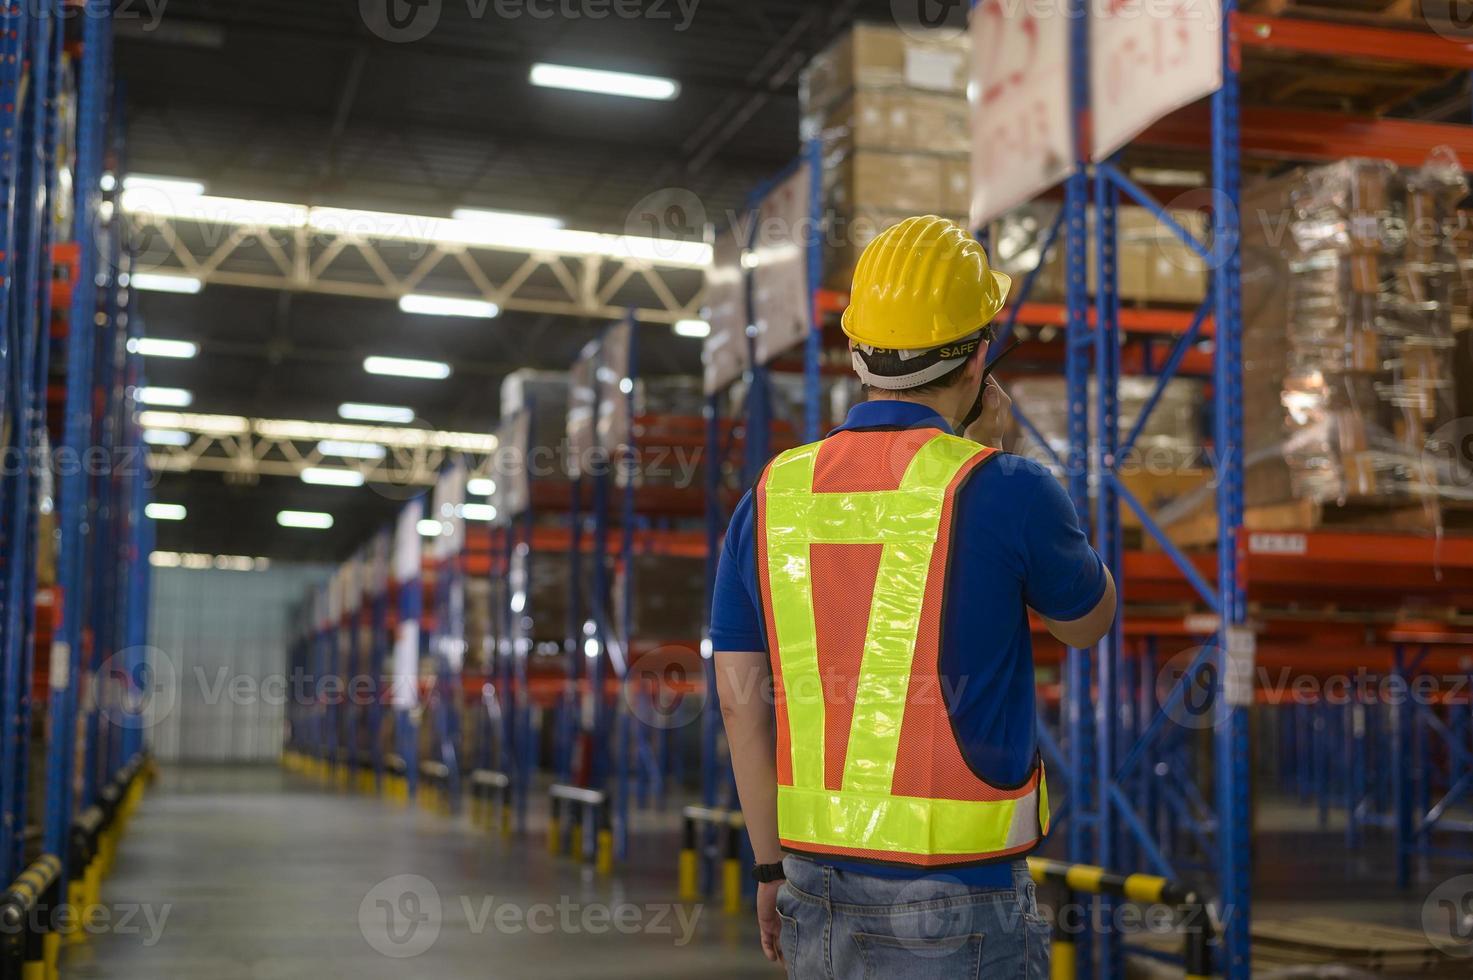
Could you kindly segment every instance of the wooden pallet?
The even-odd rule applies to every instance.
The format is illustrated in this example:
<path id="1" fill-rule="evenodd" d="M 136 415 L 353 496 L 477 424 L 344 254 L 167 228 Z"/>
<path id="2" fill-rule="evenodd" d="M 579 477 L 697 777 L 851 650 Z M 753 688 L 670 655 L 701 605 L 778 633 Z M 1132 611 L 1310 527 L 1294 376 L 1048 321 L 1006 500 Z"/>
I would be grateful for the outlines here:
<path id="1" fill-rule="evenodd" d="M 1267 16 L 1288 16 L 1381 23 L 1386 26 L 1427 28 L 1422 0 L 1246 0 L 1240 6 L 1244 11 Z"/>
<path id="2" fill-rule="evenodd" d="M 1369 531 L 1412 534 L 1429 534 L 1438 531 L 1439 519 L 1438 508 L 1414 502 L 1392 504 L 1384 501 L 1355 501 L 1342 505 L 1317 503 L 1309 500 L 1296 500 L 1277 504 L 1248 507 L 1244 513 L 1244 528 L 1250 531 L 1307 531 L 1320 530 Z M 1213 502 L 1208 500 L 1204 508 L 1192 516 L 1172 524 L 1166 529 L 1174 544 L 1181 548 L 1214 547 L 1218 537 L 1216 515 Z M 1159 550 L 1159 545 L 1153 537 L 1147 536 L 1147 550 Z M 1443 517 L 1444 531 L 1463 531 L 1465 526 L 1449 527 Z"/>
<path id="3" fill-rule="evenodd" d="M 1280 964 L 1338 964 L 1381 974 L 1401 976 L 1467 976 L 1469 961 L 1452 957 L 1435 947 L 1424 932 L 1326 917 L 1309 917 L 1283 921 L 1255 922 L 1251 928 L 1256 963 L 1260 952 Z"/>

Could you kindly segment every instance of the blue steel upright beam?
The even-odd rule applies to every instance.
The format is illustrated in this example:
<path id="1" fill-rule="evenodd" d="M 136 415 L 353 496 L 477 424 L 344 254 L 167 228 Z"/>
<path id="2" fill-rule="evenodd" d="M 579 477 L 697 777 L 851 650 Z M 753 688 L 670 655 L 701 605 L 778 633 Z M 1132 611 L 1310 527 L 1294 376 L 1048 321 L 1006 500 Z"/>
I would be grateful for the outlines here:
<path id="1" fill-rule="evenodd" d="M 1101 168 L 1094 174 L 1096 275 L 1094 350 L 1097 422 L 1096 447 L 1101 478 L 1096 487 L 1094 532 L 1096 548 L 1117 582 L 1123 582 L 1120 503 L 1113 480 L 1102 478 L 1115 467 L 1119 435 L 1120 348 L 1117 243 L 1118 190 Z M 1112 799 L 1121 724 L 1118 693 L 1123 661 L 1123 623 L 1117 615 L 1110 630 L 1096 648 L 1097 692 L 1095 709 L 1097 777 L 1096 844 L 1095 864 L 1107 868 L 1118 868 L 1121 855 L 1116 829 L 1116 809 Z M 1124 955 L 1111 925 L 1113 901 L 1103 894 L 1096 899 L 1100 912 L 1096 934 L 1099 975 L 1110 980 L 1124 975 Z"/>
<path id="2" fill-rule="evenodd" d="M 67 338 L 66 392 L 63 448 L 80 461 L 91 433 L 92 365 L 97 292 L 94 284 L 100 242 L 95 240 L 107 122 L 111 10 L 104 5 L 82 19 L 82 53 L 78 68 L 77 140 L 74 225 L 80 249 Z M 63 861 L 62 881 L 68 878 L 66 846 L 73 805 L 72 784 L 78 685 L 82 644 L 84 545 L 90 511 L 85 476 L 78 465 L 63 469 L 56 503 L 59 531 L 58 560 L 62 615 L 52 661 L 49 707 L 51 734 L 47 749 L 47 789 L 43 848 Z"/>
<path id="3" fill-rule="evenodd" d="M 1089 66 L 1086 0 L 1070 0 L 1070 104 L 1075 152 L 1074 168 L 1065 184 L 1066 361 L 1065 365 L 1069 446 L 1067 479 L 1069 493 L 1079 518 L 1088 531 L 1090 509 L 1089 486 L 1090 437 L 1088 419 L 1088 382 L 1093 338 L 1088 324 L 1087 245 Z M 1069 861 L 1088 865 L 1095 861 L 1092 837 L 1094 763 L 1090 651 L 1071 649 L 1066 652 L 1064 696 L 1061 721 L 1065 736 L 1065 747 L 1072 764 L 1066 799 L 1071 812 L 1067 827 L 1067 854 Z M 1080 980 L 1092 976 L 1092 939 L 1087 929 L 1076 936 L 1076 971 Z"/>
<path id="4" fill-rule="evenodd" d="M 1246 980 L 1250 975 L 1251 822 L 1249 717 L 1246 703 L 1251 702 L 1251 679 L 1232 678 L 1233 654 L 1248 612 L 1237 562 L 1237 534 L 1243 523 L 1243 390 L 1241 280 L 1241 181 L 1239 86 L 1235 42 L 1231 26 L 1238 0 L 1225 0 L 1222 6 L 1223 85 L 1211 98 L 1213 183 L 1216 203 L 1213 210 L 1214 292 L 1216 322 L 1215 397 L 1215 444 L 1218 454 L 1218 584 L 1221 614 L 1218 638 L 1220 697 L 1227 698 L 1231 690 L 1239 704 L 1228 704 L 1224 720 L 1215 730 L 1215 794 L 1220 902 L 1224 919 L 1222 974 L 1229 980 Z"/>

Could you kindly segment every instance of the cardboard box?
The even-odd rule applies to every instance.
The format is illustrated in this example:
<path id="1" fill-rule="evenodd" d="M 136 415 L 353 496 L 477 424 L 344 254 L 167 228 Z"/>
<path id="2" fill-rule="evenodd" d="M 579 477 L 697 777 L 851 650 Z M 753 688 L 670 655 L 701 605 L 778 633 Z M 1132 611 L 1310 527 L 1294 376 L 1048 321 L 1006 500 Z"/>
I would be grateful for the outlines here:
<path id="1" fill-rule="evenodd" d="M 966 157 L 971 153 L 969 108 L 965 99 L 912 90 L 856 90 L 824 110 L 807 117 L 824 141 L 826 156 L 861 149 L 940 153 Z"/>
<path id="2" fill-rule="evenodd" d="M 861 208 L 917 214 L 932 213 L 942 210 L 944 193 L 943 166 L 940 158 L 931 155 L 859 151 L 848 156 L 830 175 L 832 180 L 828 200 L 833 210 L 844 213 L 854 213 Z"/>
<path id="3" fill-rule="evenodd" d="M 946 95 L 965 100 L 970 74 L 970 40 L 964 33 L 950 38 L 939 32 L 935 37 L 918 38 L 895 27 L 861 23 L 815 58 L 803 72 L 800 82 L 800 95 L 805 112 L 829 106 L 853 89 L 912 88 Z"/>

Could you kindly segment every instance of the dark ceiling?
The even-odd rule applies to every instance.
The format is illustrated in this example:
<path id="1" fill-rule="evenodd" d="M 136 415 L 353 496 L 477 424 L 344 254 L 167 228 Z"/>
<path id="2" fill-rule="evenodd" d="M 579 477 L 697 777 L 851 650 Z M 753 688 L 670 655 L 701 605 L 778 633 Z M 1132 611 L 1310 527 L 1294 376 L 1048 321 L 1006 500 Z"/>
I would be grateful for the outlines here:
<path id="1" fill-rule="evenodd" d="M 833 3 L 694 0 L 170 0 L 155 23 L 142 3 L 118 21 L 117 67 L 126 107 L 129 171 L 201 180 L 212 195 L 439 215 L 463 206 L 556 214 L 573 228 L 622 232 L 635 204 L 655 190 L 680 186 L 697 194 L 712 218 L 738 206 L 753 186 L 785 165 L 798 151 L 797 70 L 855 18 L 888 19 L 890 0 Z M 150 383 L 192 389 L 197 412 L 334 422 L 338 403 L 350 400 L 410 405 L 435 428 L 488 432 L 498 417 L 500 380 L 517 366 L 564 369 L 602 322 L 511 312 L 494 321 L 408 316 L 389 302 L 212 286 L 196 297 L 143 292 L 139 308 L 150 336 L 195 340 L 202 348 L 195 361 L 149 360 Z M 308 488 L 296 480 L 265 476 L 257 486 L 227 485 L 219 473 L 164 476 L 155 499 L 186 504 L 190 518 L 158 526 L 160 549 L 303 559 L 343 558 L 391 518 L 399 503 L 368 490 Z M 681 82 L 680 98 L 664 103 L 535 89 L 526 81 L 531 64 L 541 61 L 663 75 Z M 699 343 L 650 325 L 641 367 L 646 374 L 699 372 Z M 447 383 L 369 377 L 360 365 L 368 353 L 447 360 L 455 370 Z M 285 508 L 329 510 L 338 521 L 329 533 L 283 530 L 274 515 Z M 407 25 L 411 40 L 388 27 L 385 4 Z M 635 8 L 642 17 L 613 16 Z"/>

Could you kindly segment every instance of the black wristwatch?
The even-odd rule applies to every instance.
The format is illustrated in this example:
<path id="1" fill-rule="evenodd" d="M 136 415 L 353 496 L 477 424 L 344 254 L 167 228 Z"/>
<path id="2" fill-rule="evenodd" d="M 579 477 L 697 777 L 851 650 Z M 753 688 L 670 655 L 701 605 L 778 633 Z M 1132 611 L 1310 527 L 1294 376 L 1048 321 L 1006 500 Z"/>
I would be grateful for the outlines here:
<path id="1" fill-rule="evenodd" d="M 753 879 L 759 883 L 768 883 L 785 880 L 785 875 L 782 862 L 767 864 L 754 864 L 751 871 Z"/>

